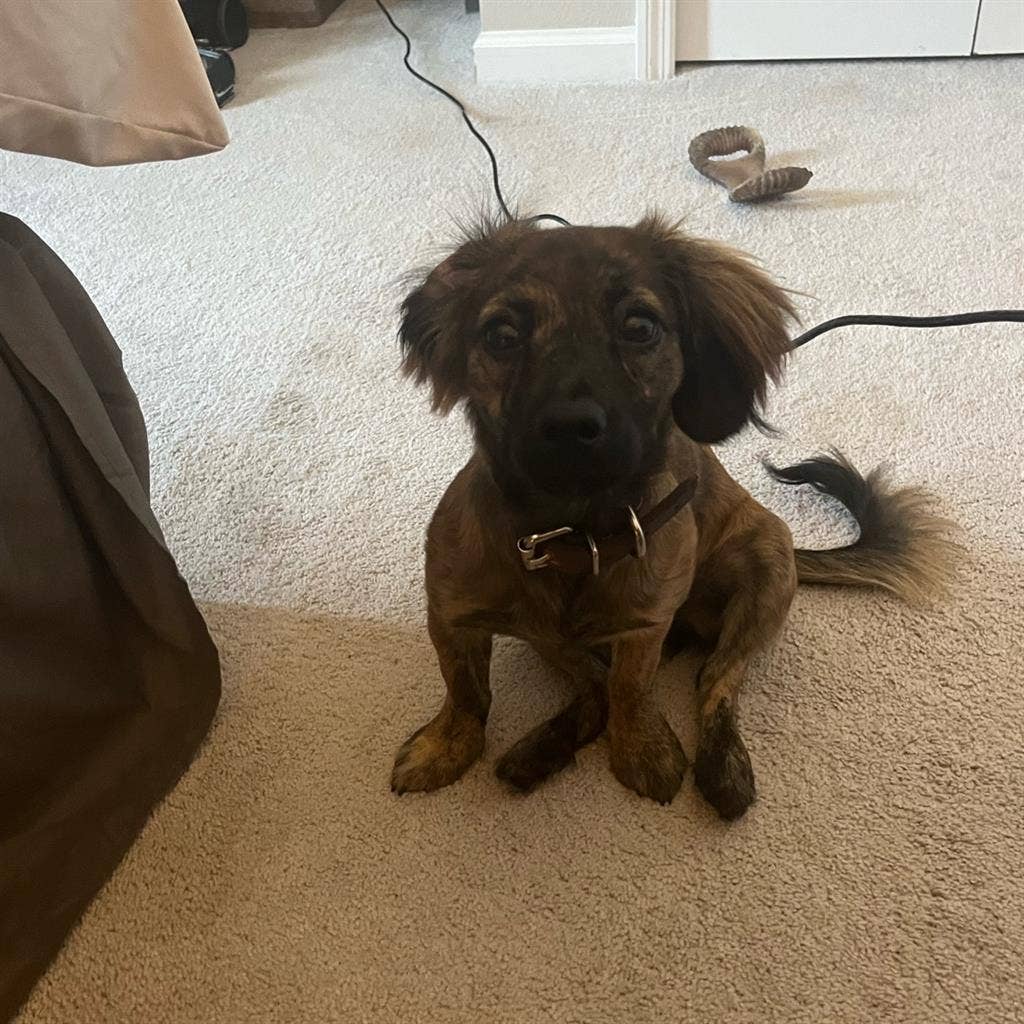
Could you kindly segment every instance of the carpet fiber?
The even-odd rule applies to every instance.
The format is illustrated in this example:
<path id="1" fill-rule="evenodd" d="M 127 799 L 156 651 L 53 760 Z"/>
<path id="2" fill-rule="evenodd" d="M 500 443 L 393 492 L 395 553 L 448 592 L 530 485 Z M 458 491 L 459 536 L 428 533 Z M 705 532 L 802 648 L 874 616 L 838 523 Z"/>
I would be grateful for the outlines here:
<path id="1" fill-rule="evenodd" d="M 821 337 L 798 355 L 769 412 L 783 439 L 748 433 L 721 450 L 726 466 L 808 544 L 842 542 L 853 528 L 821 500 L 771 484 L 759 465 L 839 444 L 864 468 L 888 461 L 897 480 L 930 484 L 939 510 L 963 524 L 967 563 L 947 604 L 915 611 L 879 594 L 801 590 L 778 647 L 754 666 L 742 715 L 761 799 L 739 824 L 720 824 L 688 781 L 668 809 L 634 797 L 611 776 L 604 740 L 532 797 L 511 796 L 491 774 L 496 755 L 563 701 L 565 688 L 524 645 L 501 641 L 493 661 L 494 704 L 486 754 L 459 785 L 433 795 L 393 798 L 387 786 L 393 751 L 438 705 L 443 689 L 425 629 L 421 546 L 428 515 L 470 447 L 464 423 L 430 416 L 425 396 L 397 377 L 394 337 L 401 274 L 431 256 L 487 194 L 487 163 L 451 107 L 400 68 L 401 43 L 367 0 L 350 0 L 319 30 L 257 32 L 238 54 L 239 99 L 225 111 L 233 141 L 222 154 L 182 163 L 101 171 L 9 154 L 0 158 L 0 204 L 38 231 L 81 278 L 119 341 L 151 430 L 155 508 L 221 649 L 226 694 L 212 732 L 195 765 L 154 817 L 25 1009 L 20 1024 L 233 1024 L 256 1022 L 659 1024 L 663 1022 L 1011 1022 L 1023 1006 L 1024 584 L 1024 329 L 1002 325 L 923 333 L 863 327 Z M 552 209 L 577 222 L 629 222 L 650 205 L 686 218 L 691 229 L 753 251 L 799 298 L 806 323 L 847 312 L 932 313 L 1024 304 L 1024 205 L 1020 197 L 1021 61 L 1010 59 L 691 67 L 669 84 L 550 88 L 474 86 L 469 49 L 477 26 L 458 0 L 394 4 L 423 68 L 465 95 L 500 155 L 507 193 L 528 210 Z M 775 206 L 739 207 L 687 165 L 686 142 L 700 130 L 734 122 L 758 127 L 774 162 L 804 163 L 816 172 L 808 189 Z M 692 666 L 680 662 L 661 670 L 664 707 L 693 755 Z"/>

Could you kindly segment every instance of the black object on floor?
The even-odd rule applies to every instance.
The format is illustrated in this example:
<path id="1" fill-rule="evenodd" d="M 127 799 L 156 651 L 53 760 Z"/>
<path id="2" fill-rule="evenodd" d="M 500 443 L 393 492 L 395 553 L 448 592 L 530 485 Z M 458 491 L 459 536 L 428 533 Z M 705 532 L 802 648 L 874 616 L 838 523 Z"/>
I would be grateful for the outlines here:
<path id="1" fill-rule="evenodd" d="M 206 44 L 211 48 L 222 48 L 237 49 L 247 41 L 249 29 L 247 12 L 242 0 L 178 0 L 193 37 L 197 42 Z"/>
<path id="2" fill-rule="evenodd" d="M 242 0 L 178 0 L 195 41 L 218 106 L 222 108 L 234 97 L 236 73 L 234 62 L 227 50 L 240 48 L 247 41 L 249 31 L 248 16 Z"/>
<path id="3" fill-rule="evenodd" d="M 230 54 L 225 51 L 208 49 L 200 47 L 199 52 L 218 106 L 222 108 L 233 98 L 235 89 L 235 66 Z"/>

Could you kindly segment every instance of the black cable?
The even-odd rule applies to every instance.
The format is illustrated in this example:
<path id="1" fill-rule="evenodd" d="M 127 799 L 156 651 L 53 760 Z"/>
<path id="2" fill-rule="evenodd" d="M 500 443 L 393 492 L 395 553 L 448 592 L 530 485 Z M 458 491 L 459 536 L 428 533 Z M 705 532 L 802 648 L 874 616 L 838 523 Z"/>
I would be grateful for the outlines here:
<path id="1" fill-rule="evenodd" d="M 403 61 L 408 71 L 417 79 L 445 97 L 458 108 L 466 125 L 485 150 L 491 162 L 493 188 L 502 212 L 510 222 L 516 219 L 507 205 L 500 186 L 498 164 L 492 148 L 470 118 L 463 103 L 455 96 L 417 71 L 409 62 L 412 46 L 411 39 L 398 25 L 387 8 L 381 0 L 375 0 L 378 6 L 396 32 L 404 39 L 406 47 Z M 550 220 L 558 223 L 563 226 L 571 226 L 569 222 L 560 216 L 552 214 L 538 214 L 527 219 L 531 221 Z"/>
<path id="2" fill-rule="evenodd" d="M 830 319 L 799 335 L 792 341 L 791 350 L 795 350 L 821 334 L 840 327 L 851 325 L 877 325 L 901 327 L 924 328 L 955 326 L 995 322 L 1024 322 L 1024 310 L 992 310 L 959 314 L 932 316 L 868 315 L 849 315 Z"/>
<path id="3" fill-rule="evenodd" d="M 922 328 L 957 326 L 993 322 L 1024 322 L 1024 310 L 997 310 L 941 316 L 849 315 L 830 319 L 799 335 L 791 342 L 791 350 L 797 349 L 822 334 L 840 327 L 852 325 L 875 325 Z M 495 154 L 487 141 L 474 125 L 461 101 L 456 97 L 414 69 L 409 60 L 412 47 L 411 39 L 397 24 L 382 0 L 375 1 L 396 32 L 404 39 L 406 46 L 403 62 L 413 76 L 452 102 L 460 111 L 469 130 L 485 149 L 491 163 L 493 187 L 502 212 L 509 221 L 516 219 L 507 205 L 500 187 L 498 166 Z M 566 227 L 572 226 L 567 220 L 555 214 L 539 214 L 526 219 L 530 221 L 550 220 Z"/>

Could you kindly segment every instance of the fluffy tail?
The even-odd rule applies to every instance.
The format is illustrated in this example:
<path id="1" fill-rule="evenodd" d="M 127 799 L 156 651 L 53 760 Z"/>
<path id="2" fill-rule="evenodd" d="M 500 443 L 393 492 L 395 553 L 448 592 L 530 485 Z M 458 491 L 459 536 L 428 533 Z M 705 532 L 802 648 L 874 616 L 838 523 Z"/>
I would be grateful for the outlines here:
<path id="1" fill-rule="evenodd" d="M 881 466 L 864 477 L 840 452 L 833 450 L 830 455 L 821 455 L 784 469 L 766 466 L 774 479 L 789 485 L 809 484 L 820 492 L 838 500 L 852 514 L 861 529 L 858 541 L 845 547 L 828 550 L 796 550 L 796 560 L 799 582 L 883 588 L 906 600 L 918 603 L 946 591 L 961 547 L 948 538 L 954 524 L 925 511 L 930 496 L 921 488 L 892 489 Z"/>

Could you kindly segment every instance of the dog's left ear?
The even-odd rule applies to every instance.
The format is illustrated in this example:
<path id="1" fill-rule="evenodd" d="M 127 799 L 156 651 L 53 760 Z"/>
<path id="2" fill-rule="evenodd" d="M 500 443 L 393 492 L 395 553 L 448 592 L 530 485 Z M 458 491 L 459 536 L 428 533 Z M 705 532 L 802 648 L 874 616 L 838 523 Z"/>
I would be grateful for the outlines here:
<path id="1" fill-rule="evenodd" d="M 469 268 L 460 268 L 457 250 L 431 271 L 418 287 L 409 293 L 402 304 L 399 337 L 403 355 L 403 371 L 418 383 L 431 382 L 433 408 L 447 414 L 464 393 L 465 362 L 459 337 L 459 295 L 470 279 Z"/>
<path id="2" fill-rule="evenodd" d="M 683 355 L 683 380 L 673 400 L 673 414 L 680 429 L 698 443 L 719 443 L 757 419 L 757 411 L 764 401 L 768 382 L 779 380 L 790 344 L 787 323 L 796 316 L 787 294 L 745 255 L 720 244 L 689 237 L 654 217 L 640 223 L 637 229 L 649 237 L 666 286 L 673 299 Z"/>

